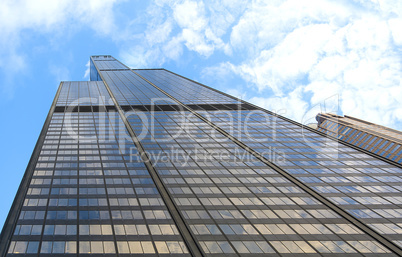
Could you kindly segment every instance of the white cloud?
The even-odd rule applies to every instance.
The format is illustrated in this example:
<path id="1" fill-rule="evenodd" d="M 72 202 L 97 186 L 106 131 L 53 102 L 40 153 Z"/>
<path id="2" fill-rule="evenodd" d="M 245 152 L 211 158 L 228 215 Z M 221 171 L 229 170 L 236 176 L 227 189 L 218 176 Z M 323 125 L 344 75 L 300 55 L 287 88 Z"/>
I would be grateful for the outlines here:
<path id="1" fill-rule="evenodd" d="M 7 40 L 11 37 L 18 37 L 22 30 L 29 29 L 42 33 L 51 32 L 56 32 L 64 27 L 70 27 L 76 24 L 92 27 L 98 34 L 108 34 L 112 32 L 114 28 L 112 7 L 116 0 L 100 1 L 95 0 L 85 1 L 74 1 L 62 0 L 58 1 L 44 0 L 28 1 L 30 0 L 19 0 L 15 1 L 0 1 L 0 30 L 3 34 L 3 40 Z"/>
<path id="2" fill-rule="evenodd" d="M 312 24 L 321 23 L 325 20 L 330 22 L 328 24 L 333 26 L 339 23 L 344 23 L 344 21 L 350 14 L 352 10 L 336 2 L 322 0 L 300 1 L 294 0 L 286 1 L 255 1 L 250 5 L 246 11 L 241 17 L 239 21 L 233 28 L 231 35 L 231 44 L 239 50 L 246 51 L 254 57 L 262 50 L 268 49 L 278 44 L 290 33 L 296 29 Z"/>
<path id="3" fill-rule="evenodd" d="M 121 55 L 123 56 L 124 62 L 125 63 L 132 68 L 148 68 L 151 66 L 149 65 L 154 65 L 158 66 L 158 65 L 163 63 L 165 58 L 159 53 L 161 51 L 158 49 L 154 49 L 150 50 L 138 45 L 123 51 L 122 51 Z"/>
<path id="4" fill-rule="evenodd" d="M 402 29 L 401 31 L 402 25 L 402 17 L 400 18 L 396 18 L 388 20 L 389 25 L 395 45 L 402 46 Z"/>
<path id="5" fill-rule="evenodd" d="M 181 36 L 182 39 L 185 43 L 186 47 L 190 50 L 192 50 L 199 53 L 200 55 L 205 56 L 207 57 L 211 55 L 214 49 L 213 45 L 207 44 L 204 39 L 203 35 L 201 35 L 195 31 L 190 29 L 183 29 Z"/>
<path id="6" fill-rule="evenodd" d="M 181 38 L 179 37 L 174 37 L 169 41 L 162 47 L 162 51 L 168 59 L 177 60 L 178 60 L 181 55 L 183 51 L 183 47 L 181 43 Z"/>
<path id="7" fill-rule="evenodd" d="M 147 42 L 151 42 L 155 44 L 164 42 L 170 39 L 169 38 L 169 37 L 172 30 L 172 23 L 170 19 L 168 20 L 165 21 L 165 22 L 146 33 L 145 36 Z"/>
<path id="8" fill-rule="evenodd" d="M 203 1 L 199 2 L 186 0 L 186 1 L 176 4 L 173 9 L 173 15 L 175 20 L 180 27 L 186 29 L 190 29 L 196 31 L 200 31 L 206 28 L 207 22 L 204 12 L 205 8 Z"/>
<path id="9" fill-rule="evenodd" d="M 247 100 L 251 101 L 250 102 L 267 109 L 280 115 L 284 116 L 291 117 L 297 121 L 302 122 L 306 113 L 308 107 L 308 103 L 303 99 L 303 87 L 299 87 L 290 92 L 287 96 L 281 97 L 253 97 Z"/>
<path id="10" fill-rule="evenodd" d="M 247 61 L 239 66 L 237 71 L 254 84 L 261 90 L 268 88 L 272 89 L 276 95 L 283 95 L 289 88 L 294 86 L 295 81 L 302 78 L 318 61 L 320 57 L 320 51 L 325 44 L 329 41 L 332 33 L 332 29 L 329 25 L 321 24 L 311 25 L 296 29 L 290 33 L 278 44 L 274 47 L 266 50 L 262 50 L 257 58 Z"/>
<path id="11" fill-rule="evenodd" d="M 140 61 L 134 60 L 133 55 L 137 58 L 144 59 L 150 56 L 154 56 L 156 58 L 141 61 L 148 67 L 171 60 L 178 60 L 186 51 L 195 52 L 199 57 L 208 58 L 218 50 L 230 55 L 232 52 L 230 44 L 224 41 L 222 37 L 230 35 L 231 27 L 241 15 L 246 8 L 249 1 L 245 0 L 238 0 L 234 1 L 224 0 L 213 0 L 199 1 L 186 0 L 182 1 L 157 1 L 151 4 L 141 18 L 136 18 L 133 24 L 146 22 L 146 30 L 135 33 L 131 38 L 142 38 L 136 42 L 136 46 L 127 51 L 122 51 L 121 56 L 126 61 L 134 61 L 129 65 L 134 65 Z M 139 53 L 132 52 L 139 48 L 143 50 Z"/>
<path id="12" fill-rule="evenodd" d="M 4 73 L 9 75 L 11 82 L 13 76 L 26 68 L 26 54 L 20 51 L 23 36 L 30 32 L 40 35 L 50 35 L 49 42 L 51 42 L 54 37 L 65 38 L 70 30 L 77 30 L 85 26 L 91 28 L 97 33 L 101 35 L 106 35 L 116 32 L 114 22 L 113 12 L 112 8 L 116 0 L 101 1 L 99 0 L 79 1 L 59 0 L 61 1 L 41 0 L 32 1 L 28 0 L 16 0 L 14 1 L 6 0 L 0 2 L 0 32 L 2 36 L 0 38 L 0 68 L 4 70 Z M 8 91 L 12 91 L 11 86 L 3 84 L 3 90 Z"/>
<path id="13" fill-rule="evenodd" d="M 393 11 L 401 4 L 387 5 L 377 1 L 363 4 L 347 5 L 343 2 L 335 3 L 327 1 L 309 2 L 288 0 L 270 2 L 258 1 L 249 8 L 234 27 L 231 36 L 231 43 L 235 51 L 246 51 L 250 54 L 236 65 L 225 62 L 225 66 L 241 76 L 249 83 L 257 88 L 261 94 L 268 88 L 274 92 L 275 96 L 250 98 L 250 100 L 269 108 L 278 109 L 287 108 L 287 116 L 299 121 L 301 113 L 311 106 L 319 103 L 333 95 L 340 95 L 340 106 L 343 113 L 393 127 L 400 126 L 402 121 L 400 102 L 402 98 L 402 57 L 399 50 L 402 38 L 400 30 L 402 11 Z"/>
<path id="14" fill-rule="evenodd" d="M 0 1 L 0 30 L 8 35 L 17 34 L 23 29 L 32 29 L 39 32 L 53 31 L 64 26 L 70 26 L 72 22 L 78 22 L 82 25 L 91 26 L 97 33 L 110 33 L 113 29 L 113 16 L 112 7 L 116 0 L 101 1 L 97 0 L 83 1 L 74 1 L 62 0 L 58 1 L 44 0 L 29 1 L 29 0 L 19 0 L 15 1 Z"/>

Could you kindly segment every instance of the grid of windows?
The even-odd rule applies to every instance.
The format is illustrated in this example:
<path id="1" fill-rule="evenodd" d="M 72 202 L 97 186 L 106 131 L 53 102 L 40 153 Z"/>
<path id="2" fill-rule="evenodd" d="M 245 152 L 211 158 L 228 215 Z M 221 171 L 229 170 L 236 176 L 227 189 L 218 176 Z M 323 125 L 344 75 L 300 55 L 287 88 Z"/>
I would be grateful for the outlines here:
<path id="1" fill-rule="evenodd" d="M 128 117 L 131 126 L 137 134 L 146 134 L 141 142 L 176 203 L 178 208 L 184 216 L 196 238 L 201 244 L 203 251 L 208 255 L 220 253 L 229 254 L 294 253 L 302 254 L 319 253 L 363 253 L 367 251 L 355 247 L 350 243 L 352 238 L 360 242 L 377 244 L 352 224 L 345 220 L 271 169 L 264 164 L 251 157 L 244 159 L 246 153 L 214 130 L 201 120 L 187 112 L 160 112 L 140 113 L 146 115 L 146 119 L 133 116 Z M 147 127 L 146 120 L 154 120 L 153 125 Z M 144 133 L 144 127 L 148 128 L 148 133 Z M 386 249 L 382 247 L 376 253 Z M 222 154 L 226 159 L 221 159 Z"/>
<path id="2" fill-rule="evenodd" d="M 156 72 L 153 70 L 135 70 L 135 72 L 148 80 L 152 83 L 156 84 L 160 88 L 167 92 L 171 95 L 176 99 L 185 104 L 213 104 L 217 103 L 230 104 L 237 104 L 238 101 L 228 97 L 219 93 L 189 80 L 173 74 L 168 71 L 164 70 L 159 70 Z"/>
<path id="3" fill-rule="evenodd" d="M 173 100 L 167 100 L 165 95 L 151 86 L 145 81 L 128 69 L 123 71 L 100 71 L 106 82 L 112 91 L 114 96 L 120 105 L 134 105 L 169 104 L 173 104 Z"/>
<path id="4" fill-rule="evenodd" d="M 46 256 L 58 254 L 103 254 L 113 256 L 117 253 L 161 253 L 173 253 L 179 256 L 190 256 L 186 247 L 170 215 L 143 162 L 131 160 L 130 155 L 138 152 L 134 144 L 122 137 L 128 133 L 120 133 L 124 126 L 120 117 L 115 112 L 55 112 L 52 116 L 40 154 L 12 237 L 7 256 L 26 254 L 33 254 Z M 85 87 L 88 91 L 87 95 L 91 96 L 90 88 L 76 84 L 67 84 L 69 88 L 76 87 L 79 93 L 75 97 L 83 96 Z"/>
<path id="5" fill-rule="evenodd" d="M 216 124 L 238 138 L 249 146 L 263 155 L 269 160 L 285 170 L 316 191 L 364 222 L 377 231 L 397 243 L 402 239 L 400 234 L 395 231 L 401 231 L 402 227 L 400 222 L 402 210 L 400 206 L 402 202 L 400 182 L 402 178 L 402 169 L 379 160 L 373 157 L 327 139 L 312 132 L 300 130 L 300 127 L 261 111 L 232 111 L 218 112 L 199 112 Z M 240 126 L 233 126 L 233 124 L 243 124 Z M 229 116 L 232 120 L 228 123 Z"/>
<path id="6" fill-rule="evenodd" d="M 61 90 L 56 105 L 61 107 L 65 107 L 69 112 L 74 111 L 76 106 L 88 106 L 95 105 L 93 106 L 106 105 L 114 105 L 102 81 L 75 81 L 73 82 L 63 82 L 61 86 Z"/>
<path id="7" fill-rule="evenodd" d="M 368 155 L 335 142 L 280 118 L 259 110 L 233 110 L 239 101 L 165 70 L 130 70 L 111 56 L 92 56 L 91 63 L 91 82 L 63 82 L 41 146 L 21 206 L 4 256 L 141 256 L 192 256 L 191 249 L 198 248 L 203 256 L 245 257 L 250 256 L 398 256 L 389 249 L 332 209 L 286 178 L 275 169 L 251 155 L 247 147 L 254 149 L 268 160 L 358 219 L 378 233 L 401 247 L 402 222 L 401 169 Z M 191 108 L 247 146 L 242 147 L 185 108 L 181 104 Z M 358 139 L 383 145 L 377 139 L 356 133 Z M 343 133 L 355 133 L 355 131 L 337 127 Z M 121 108 L 127 113 L 123 118 L 116 111 Z M 392 150 L 396 146 L 385 145 Z M 169 97 L 158 88 L 168 93 Z"/>
<path id="8" fill-rule="evenodd" d="M 125 66 L 116 60 L 97 60 L 96 63 L 99 70 L 114 70 L 123 69 L 127 69 Z"/>

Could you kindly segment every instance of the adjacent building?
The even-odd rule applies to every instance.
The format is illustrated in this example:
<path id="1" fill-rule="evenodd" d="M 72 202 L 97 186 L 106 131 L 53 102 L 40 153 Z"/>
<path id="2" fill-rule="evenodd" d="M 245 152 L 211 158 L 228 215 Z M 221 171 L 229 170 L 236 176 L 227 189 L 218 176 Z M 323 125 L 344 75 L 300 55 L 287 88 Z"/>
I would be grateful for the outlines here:
<path id="1" fill-rule="evenodd" d="M 402 163 L 402 132 L 362 120 L 349 116 L 341 116 L 329 113 L 319 113 L 316 118 L 318 122 L 318 127 L 317 129 L 341 140 L 362 148 L 396 162 Z"/>
<path id="2" fill-rule="evenodd" d="M 402 256 L 402 165 L 377 155 L 328 138 L 325 134 L 164 69 L 131 69 L 109 55 L 91 56 L 91 81 L 77 81 L 61 82 L 0 237 L 0 255 L 9 257 L 20 256 L 175 256 L 179 257 L 218 256 L 238 257 L 261 256 Z"/>

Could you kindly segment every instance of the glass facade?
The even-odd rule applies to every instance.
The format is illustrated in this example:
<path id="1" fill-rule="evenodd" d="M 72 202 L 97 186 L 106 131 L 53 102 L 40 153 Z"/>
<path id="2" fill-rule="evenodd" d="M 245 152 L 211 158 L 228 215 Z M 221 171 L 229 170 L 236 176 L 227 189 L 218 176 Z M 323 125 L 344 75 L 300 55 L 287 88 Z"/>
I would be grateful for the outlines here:
<path id="1" fill-rule="evenodd" d="M 402 252 L 402 222 L 401 167 L 337 142 L 291 121 L 163 69 L 132 70 L 112 57 L 106 56 L 91 56 L 91 82 L 62 82 L 1 235 L 1 256 L 234 256 L 400 256 Z"/>

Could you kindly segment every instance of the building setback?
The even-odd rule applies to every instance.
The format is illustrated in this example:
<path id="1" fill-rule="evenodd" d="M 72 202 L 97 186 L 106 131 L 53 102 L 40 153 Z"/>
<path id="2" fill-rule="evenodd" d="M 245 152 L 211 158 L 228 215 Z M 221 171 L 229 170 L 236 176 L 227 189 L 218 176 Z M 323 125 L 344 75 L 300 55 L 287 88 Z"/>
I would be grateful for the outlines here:
<path id="1" fill-rule="evenodd" d="M 317 129 L 332 136 L 349 143 L 357 146 L 374 153 L 382 156 L 398 163 L 402 164 L 402 132 L 385 127 L 352 117 L 348 116 L 341 116 L 329 113 L 319 113 L 316 118 L 318 122 L 318 127 Z"/>
<path id="2" fill-rule="evenodd" d="M 178 256 L 237 256 L 402 256 L 402 165 L 363 149 L 327 138 L 325 134 L 164 69 L 131 69 L 109 55 L 91 56 L 91 81 L 62 82 L 58 90 L 1 234 L 0 256 Z"/>

